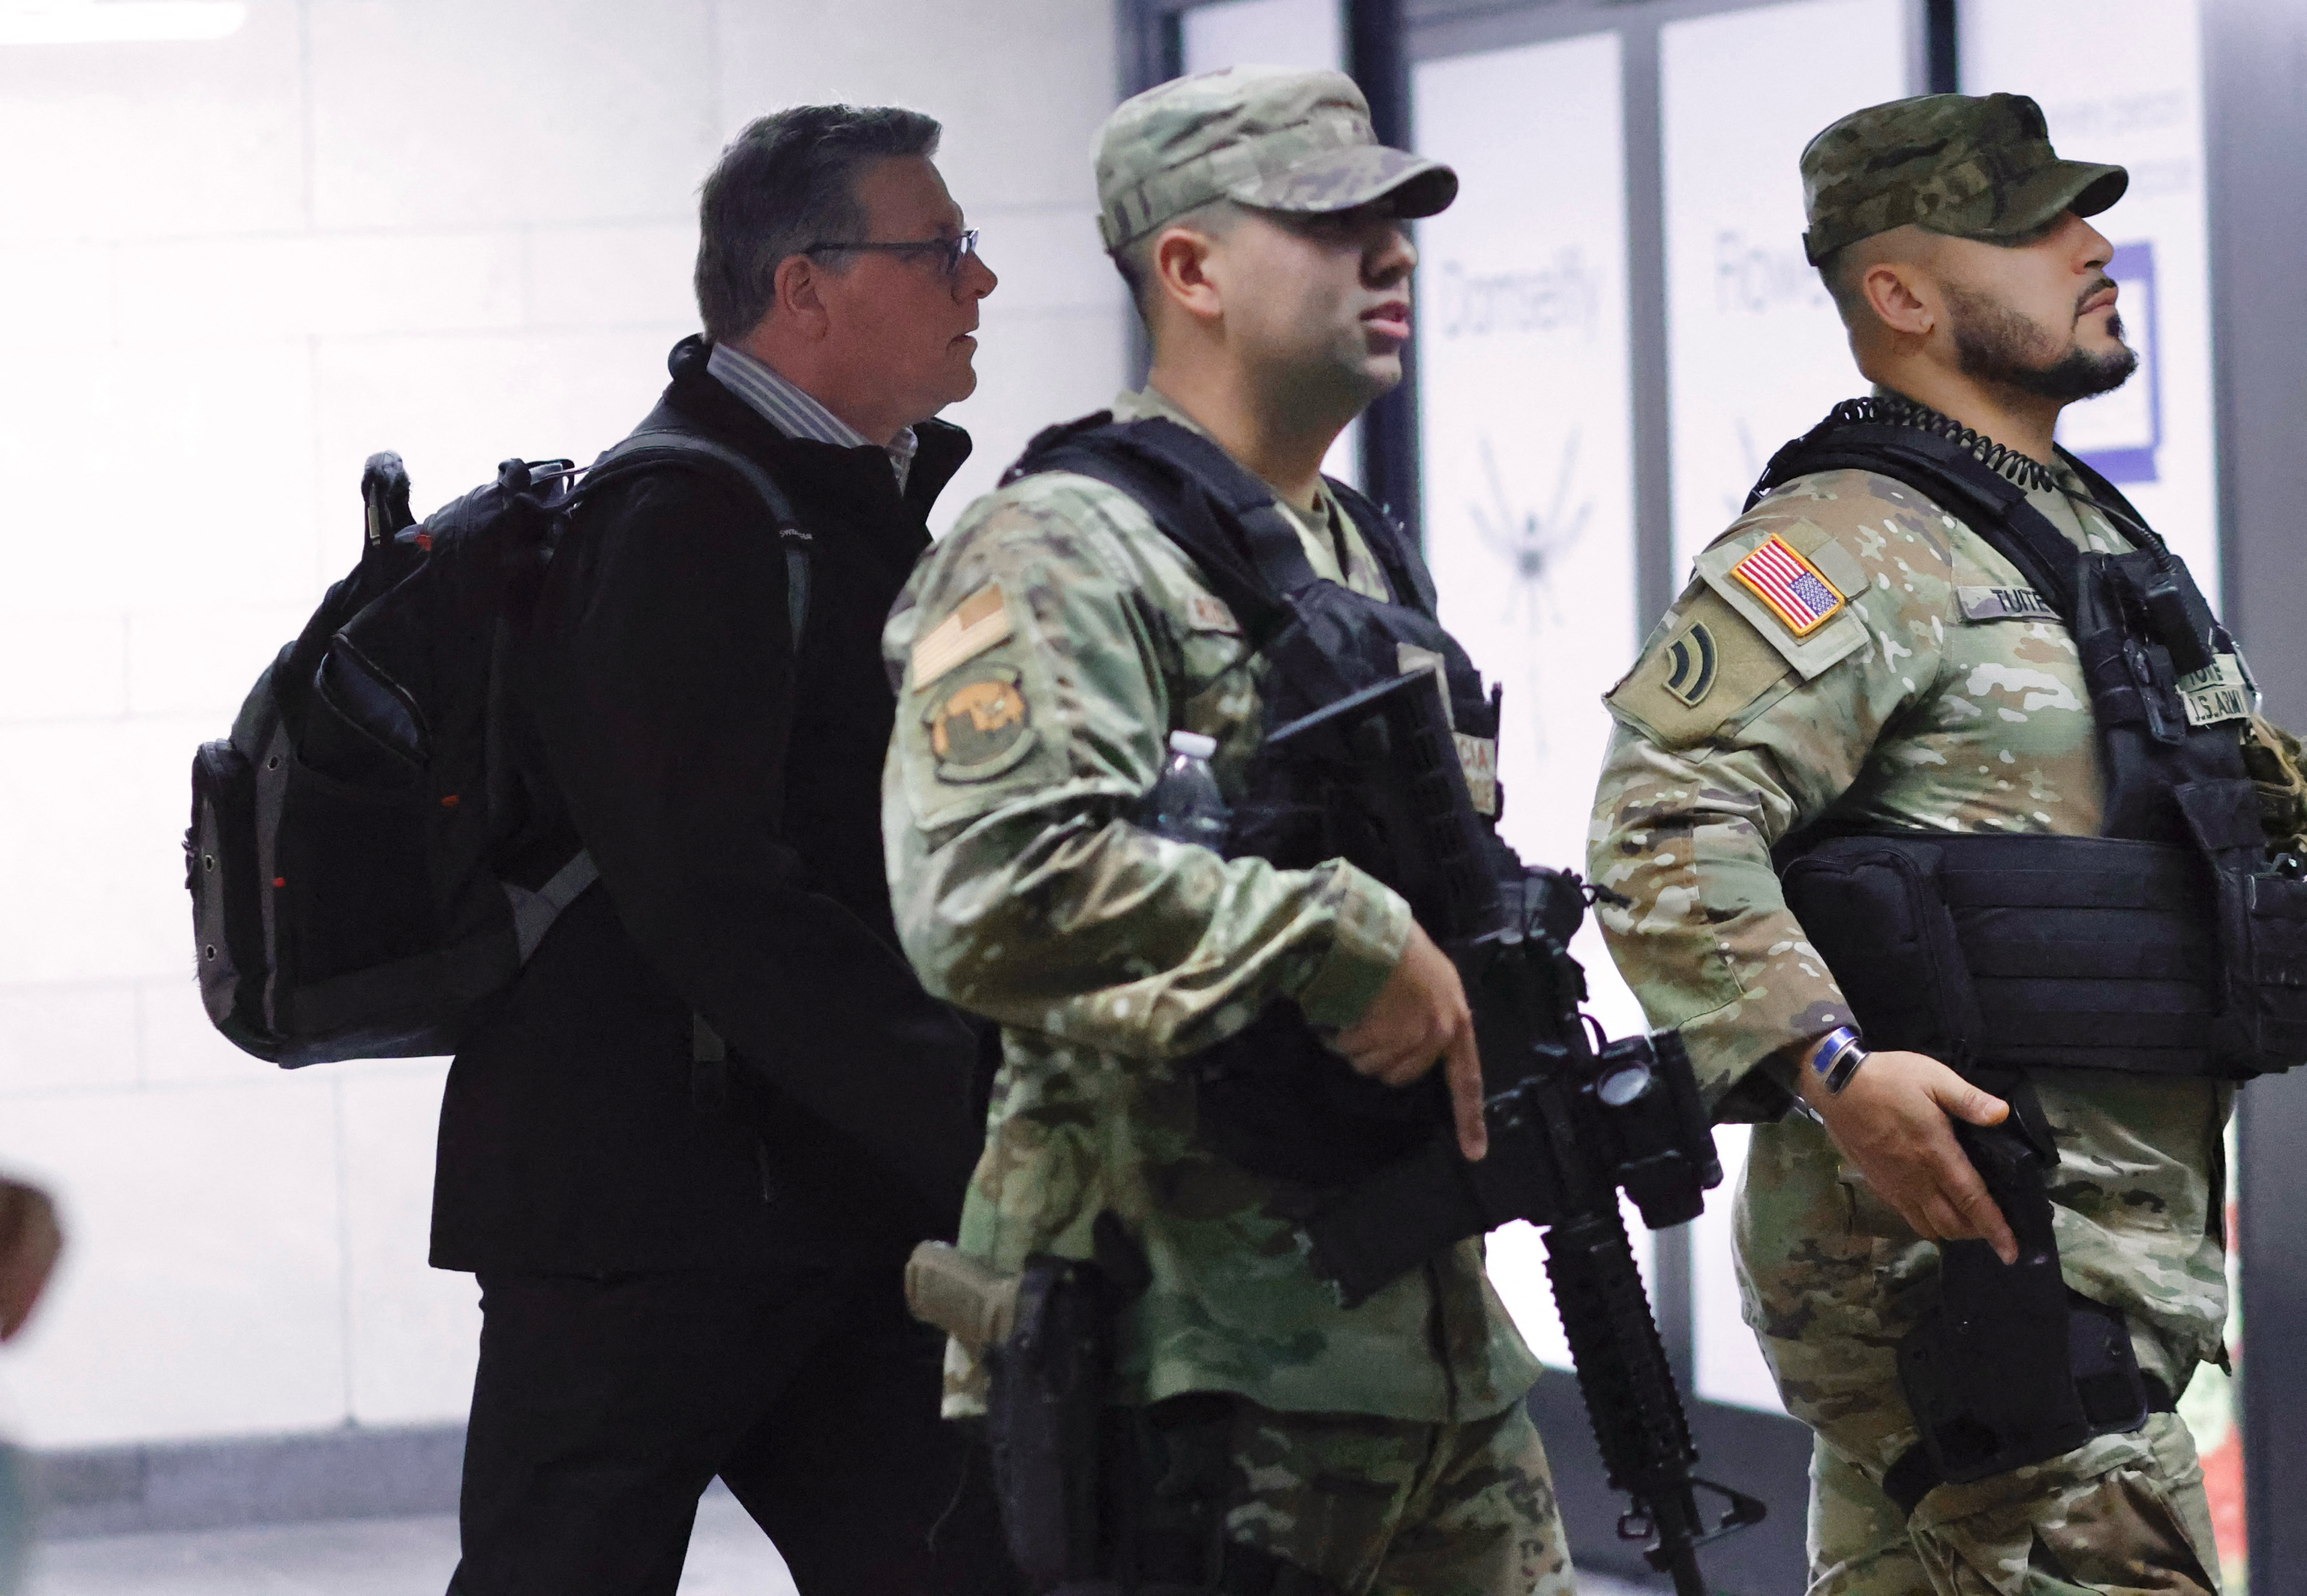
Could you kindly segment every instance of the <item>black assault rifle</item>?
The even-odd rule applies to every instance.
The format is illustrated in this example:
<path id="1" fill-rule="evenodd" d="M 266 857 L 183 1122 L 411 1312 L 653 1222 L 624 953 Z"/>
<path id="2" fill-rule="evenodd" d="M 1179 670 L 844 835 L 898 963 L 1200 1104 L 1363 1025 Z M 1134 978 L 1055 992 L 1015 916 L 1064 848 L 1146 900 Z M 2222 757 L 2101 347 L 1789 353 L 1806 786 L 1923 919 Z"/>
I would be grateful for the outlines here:
<path id="1" fill-rule="evenodd" d="M 1314 1265 L 1352 1306 L 1450 1244 L 1521 1219 L 1544 1229 L 1548 1273 L 1587 1412 L 1612 1485 L 1633 1497 L 1617 1527 L 1622 1539 L 1645 1540 L 1645 1560 L 1673 1577 L 1678 1596 L 1704 1596 L 1695 1548 L 1763 1518 L 1762 1501 L 1691 1474 L 1698 1454 L 1618 1209 L 1623 1188 L 1653 1230 L 1693 1220 L 1722 1175 L 1688 1059 L 1673 1031 L 1608 1041 L 1580 1009 L 1586 984 L 1566 946 L 1584 914 L 1587 889 L 1574 874 L 1524 867 L 1476 819 L 1435 677 L 1423 672 L 1360 691 L 1275 731 L 1270 743 L 1331 796 L 1324 810 L 1351 819 L 1339 851 L 1401 888 L 1421 925 L 1454 957 L 1474 1013 L 1485 1081 L 1488 1154 L 1469 1163 L 1446 1131 L 1344 1193 L 1306 1223 Z M 1711 1523 L 1697 1501 L 1702 1491 L 1721 1498 L 1724 1510 Z"/>

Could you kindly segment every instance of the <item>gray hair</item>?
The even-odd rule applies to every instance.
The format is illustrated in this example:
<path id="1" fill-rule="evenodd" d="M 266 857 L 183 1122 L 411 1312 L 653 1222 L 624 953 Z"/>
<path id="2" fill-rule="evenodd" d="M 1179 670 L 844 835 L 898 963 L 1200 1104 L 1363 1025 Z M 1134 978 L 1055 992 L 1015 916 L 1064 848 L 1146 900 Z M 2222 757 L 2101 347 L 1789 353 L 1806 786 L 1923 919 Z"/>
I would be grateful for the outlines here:
<path id="1" fill-rule="evenodd" d="M 727 147 L 700 190 L 700 239 L 693 282 L 705 332 L 715 342 L 731 342 L 749 333 L 775 304 L 775 273 L 783 261 L 816 243 L 861 238 L 868 221 L 854 193 L 860 168 L 879 159 L 933 156 L 942 132 L 938 120 L 901 107 L 797 106 L 755 120 Z"/>

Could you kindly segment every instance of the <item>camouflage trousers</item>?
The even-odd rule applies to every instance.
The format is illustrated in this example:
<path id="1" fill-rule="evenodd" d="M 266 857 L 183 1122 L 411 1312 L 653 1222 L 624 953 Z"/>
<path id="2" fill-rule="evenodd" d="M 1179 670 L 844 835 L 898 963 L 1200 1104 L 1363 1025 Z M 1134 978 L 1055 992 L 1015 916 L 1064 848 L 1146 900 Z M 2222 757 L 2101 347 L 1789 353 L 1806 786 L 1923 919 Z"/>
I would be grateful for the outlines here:
<path id="1" fill-rule="evenodd" d="M 1915 1237 L 1891 1213 L 1853 1214 L 1873 1197 L 1855 1197 L 1839 1179 L 1822 1131 L 1784 1125 L 1757 1131 L 1737 1215 L 1737 1243 L 1747 1310 L 1788 1410 L 1814 1432 L 1808 1596 L 2081 1596 L 2085 1592 L 2218 1596 L 2217 1561 L 2200 1465 L 2191 1435 L 2174 1413 L 2153 1414 L 2140 1432 L 2101 1436 L 2061 1456 L 1977 1482 L 1937 1486 L 1907 1516 L 1883 1494 L 1879 1481 L 1919 1437 L 1896 1375 L 1896 1346 L 1937 1296 L 1936 1248 Z M 2178 1391 L 2191 1369 L 2133 1321 L 2133 1339 L 2142 1364 Z"/>
<path id="2" fill-rule="evenodd" d="M 1462 1423 L 1421 1423 L 1351 1414 L 1282 1412 L 1234 1397 L 1184 1398 L 1196 1415 L 1192 1427 L 1223 1456 L 1225 1537 L 1314 1576 L 1344 1596 L 1573 1596 L 1574 1583 L 1547 1461 L 1537 1432 L 1522 1403 L 1489 1418 Z M 1066 1594 L 1114 1592 L 1109 1583 L 1064 1587 Z M 1141 1585 L 1142 1592 L 1185 1592 L 1188 1586 Z"/>
<path id="3" fill-rule="evenodd" d="M 1987 1480 L 1936 1488 L 1904 1519 L 1865 1468 L 1820 1437 L 1814 1444 L 1810 1532 L 1812 1596 L 2080 1596 L 2080 1592 L 2167 1593 L 2171 1596 L 2218 1596 L 2217 1562 L 2201 1474 L 2191 1437 L 2176 1414 L 2158 1413 L 2137 1434 L 2100 1436 L 2072 1453 Z"/>

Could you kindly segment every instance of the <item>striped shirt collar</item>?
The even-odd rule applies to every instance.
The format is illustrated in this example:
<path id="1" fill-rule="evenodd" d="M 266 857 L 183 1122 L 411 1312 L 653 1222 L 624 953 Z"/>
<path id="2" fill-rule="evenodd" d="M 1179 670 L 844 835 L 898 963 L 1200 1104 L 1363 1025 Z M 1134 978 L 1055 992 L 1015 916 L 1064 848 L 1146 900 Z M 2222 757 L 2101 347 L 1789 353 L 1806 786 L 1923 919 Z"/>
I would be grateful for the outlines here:
<path id="1" fill-rule="evenodd" d="M 789 436 L 849 448 L 873 446 L 873 441 L 860 433 L 810 395 L 759 359 L 728 344 L 714 343 L 708 356 L 707 372 Z M 913 427 L 904 427 L 882 449 L 890 460 L 901 493 L 905 489 L 919 442 Z"/>

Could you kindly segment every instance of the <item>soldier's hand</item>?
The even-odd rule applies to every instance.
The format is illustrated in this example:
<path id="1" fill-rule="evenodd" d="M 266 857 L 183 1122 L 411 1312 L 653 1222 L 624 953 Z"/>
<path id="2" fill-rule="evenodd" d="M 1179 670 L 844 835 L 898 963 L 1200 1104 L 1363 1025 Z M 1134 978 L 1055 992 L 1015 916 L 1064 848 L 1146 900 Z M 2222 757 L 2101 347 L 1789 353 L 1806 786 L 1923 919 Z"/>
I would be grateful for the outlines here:
<path id="1" fill-rule="evenodd" d="M 1483 1086 L 1472 1017 L 1456 968 L 1448 957 L 1414 922 L 1404 951 L 1371 1006 L 1354 1025 L 1339 1033 L 1333 1044 L 1356 1071 L 1397 1087 L 1415 1082 L 1440 1060 L 1445 1068 L 1460 1148 L 1469 1160 L 1480 1159 L 1487 1150 L 1487 1133 L 1482 1116 Z"/>
<path id="2" fill-rule="evenodd" d="M 1967 1082 L 1948 1066 L 1920 1052 L 1884 1051 L 1871 1053 L 1840 1094 L 1829 1094 L 1806 1062 L 1799 1073 L 1802 1094 L 1822 1120 L 1837 1146 L 1873 1188 L 1918 1234 L 1929 1240 L 1985 1239 L 2006 1265 L 2016 1260 L 2018 1248 L 2007 1221 L 1953 1133 L 1950 1115 L 1983 1127 L 2001 1122 L 2010 1113 L 2008 1103 Z"/>

